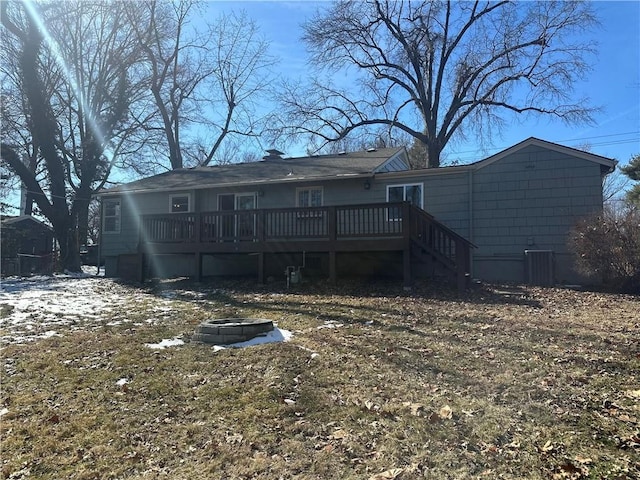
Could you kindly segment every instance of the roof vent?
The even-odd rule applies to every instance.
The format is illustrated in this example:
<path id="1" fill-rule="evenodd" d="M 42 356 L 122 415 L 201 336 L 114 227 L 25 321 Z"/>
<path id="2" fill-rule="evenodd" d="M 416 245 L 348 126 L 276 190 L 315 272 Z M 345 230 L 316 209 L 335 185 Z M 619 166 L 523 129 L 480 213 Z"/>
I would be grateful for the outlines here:
<path id="1" fill-rule="evenodd" d="M 369 148 L 365 151 L 370 152 L 374 152 L 378 150 L 374 147 L 370 148 Z"/>
<path id="2" fill-rule="evenodd" d="M 262 157 L 263 160 L 267 160 L 282 159 L 282 155 L 284 155 L 284 153 L 276 149 L 270 149 L 265 151 L 268 152 L 266 153 L 268 154 Z"/>

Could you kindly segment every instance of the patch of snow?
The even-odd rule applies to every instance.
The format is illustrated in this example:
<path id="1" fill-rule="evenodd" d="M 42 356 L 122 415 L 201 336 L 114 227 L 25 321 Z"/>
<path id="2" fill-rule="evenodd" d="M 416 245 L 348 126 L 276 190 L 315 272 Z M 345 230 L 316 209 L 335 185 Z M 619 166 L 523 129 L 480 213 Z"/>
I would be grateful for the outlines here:
<path id="1" fill-rule="evenodd" d="M 342 327 L 344 326 L 344 324 L 334 321 L 327 321 L 322 325 L 317 327 L 317 329 L 332 329 Z"/>
<path id="2" fill-rule="evenodd" d="M 212 348 L 215 352 L 229 348 L 243 348 L 262 344 L 284 342 L 289 341 L 293 335 L 291 331 L 286 330 L 275 327 L 274 329 L 263 336 L 254 337 L 254 338 L 246 341 L 222 346 L 216 345 Z"/>
<path id="3" fill-rule="evenodd" d="M 162 339 L 159 343 L 153 344 L 145 344 L 145 347 L 155 349 L 164 349 L 168 347 L 184 345 L 186 343 L 180 338 L 177 337 L 173 339 Z"/>
<path id="4" fill-rule="evenodd" d="M 49 338 L 55 336 L 63 336 L 59 334 L 55 331 L 51 330 L 49 331 L 47 331 L 40 335 L 40 338 Z"/>
<path id="5" fill-rule="evenodd" d="M 124 286 L 110 278 L 100 277 L 90 274 L 96 271 L 95 267 L 80 274 L 58 274 L 49 276 L 15 277 L 3 278 L 0 282 L 0 303 L 3 307 L 0 319 L 0 328 L 3 333 L 0 339 L 2 345 L 30 342 L 55 335 L 63 335 L 69 332 L 82 330 L 87 331 L 100 329 L 106 326 L 117 326 L 129 321 L 128 317 L 133 308 L 139 305 L 149 309 L 148 315 L 154 323 L 171 319 L 176 310 L 171 301 L 139 290 Z"/>

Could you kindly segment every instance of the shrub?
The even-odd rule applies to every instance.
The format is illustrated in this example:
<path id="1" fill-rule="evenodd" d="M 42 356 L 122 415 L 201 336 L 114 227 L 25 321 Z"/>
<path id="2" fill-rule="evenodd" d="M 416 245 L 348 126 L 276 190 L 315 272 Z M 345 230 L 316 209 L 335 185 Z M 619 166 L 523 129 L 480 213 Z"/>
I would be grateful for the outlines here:
<path id="1" fill-rule="evenodd" d="M 608 287 L 620 292 L 640 293 L 640 209 L 631 205 L 621 210 L 605 209 L 602 213 L 585 218 L 576 225 L 570 237 L 570 247 L 576 256 L 576 264 L 579 271 L 592 278 L 598 278 Z"/>

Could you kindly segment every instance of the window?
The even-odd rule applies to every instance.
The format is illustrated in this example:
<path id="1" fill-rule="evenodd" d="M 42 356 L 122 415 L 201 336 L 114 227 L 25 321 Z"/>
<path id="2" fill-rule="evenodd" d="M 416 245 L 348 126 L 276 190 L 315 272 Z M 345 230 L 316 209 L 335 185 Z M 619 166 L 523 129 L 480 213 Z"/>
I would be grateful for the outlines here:
<path id="1" fill-rule="evenodd" d="M 296 189 L 296 206 L 305 208 L 312 207 L 321 207 L 323 203 L 323 192 L 322 187 L 306 187 Z M 324 212 L 320 211 L 311 211 L 309 212 L 297 212 L 297 218 L 321 218 Z"/>
<path id="2" fill-rule="evenodd" d="M 119 233 L 121 226 L 121 203 L 119 199 L 103 200 L 103 233 Z"/>
<path id="3" fill-rule="evenodd" d="M 308 187 L 306 188 L 299 188 L 296 190 L 297 194 L 296 205 L 298 207 L 318 207 L 322 206 L 323 200 L 323 192 L 322 187 Z"/>
<path id="4" fill-rule="evenodd" d="M 190 211 L 190 196 L 187 194 L 179 194 L 170 196 L 170 209 L 171 213 L 175 213 L 188 212 Z"/>
<path id="5" fill-rule="evenodd" d="M 420 208 L 423 208 L 423 184 L 408 184 L 406 185 L 393 185 L 387 187 L 387 202 L 392 203 L 407 201 Z M 388 215 L 390 221 L 397 221 L 401 219 L 401 213 L 399 208 L 391 208 Z"/>

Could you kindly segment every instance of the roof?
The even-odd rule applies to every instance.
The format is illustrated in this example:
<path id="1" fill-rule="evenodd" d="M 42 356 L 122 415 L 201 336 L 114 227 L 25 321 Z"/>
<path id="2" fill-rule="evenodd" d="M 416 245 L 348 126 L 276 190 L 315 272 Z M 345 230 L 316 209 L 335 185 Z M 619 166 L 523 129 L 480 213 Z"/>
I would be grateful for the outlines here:
<path id="1" fill-rule="evenodd" d="M 393 148 L 372 149 L 368 151 L 292 158 L 275 158 L 254 162 L 174 170 L 101 191 L 99 195 L 108 195 L 126 192 L 139 192 L 166 191 L 255 184 L 280 183 L 295 181 L 313 181 L 364 176 L 370 176 L 377 172 L 388 171 L 391 163 L 399 160 L 400 168 L 408 168 L 405 147 Z"/>
<path id="2" fill-rule="evenodd" d="M 462 165 L 443 166 L 438 168 L 426 168 L 401 172 L 394 172 L 389 174 L 395 178 L 409 178 L 416 175 L 442 175 L 458 173 L 477 170 L 488 166 L 519 151 L 532 146 L 540 149 L 544 149 L 558 152 L 562 154 L 596 163 L 601 165 L 603 173 L 612 172 L 618 161 L 606 157 L 539 139 L 534 137 L 533 136 L 491 156 L 473 163 Z"/>
<path id="3" fill-rule="evenodd" d="M 546 141 L 533 137 L 529 138 L 487 158 L 472 164 L 471 165 L 478 169 L 485 167 L 505 157 L 515 153 L 525 148 L 532 146 L 553 151 L 585 160 L 597 163 L 612 168 L 618 163 L 615 160 L 581 150 Z"/>
<path id="4" fill-rule="evenodd" d="M 28 221 L 33 222 L 42 227 L 49 230 L 52 230 L 52 228 L 46 224 L 34 217 L 30 215 L 22 215 L 18 216 L 10 216 L 2 217 L 1 223 L 4 225 L 14 225 L 22 223 Z"/>

